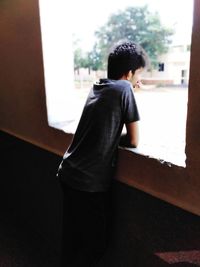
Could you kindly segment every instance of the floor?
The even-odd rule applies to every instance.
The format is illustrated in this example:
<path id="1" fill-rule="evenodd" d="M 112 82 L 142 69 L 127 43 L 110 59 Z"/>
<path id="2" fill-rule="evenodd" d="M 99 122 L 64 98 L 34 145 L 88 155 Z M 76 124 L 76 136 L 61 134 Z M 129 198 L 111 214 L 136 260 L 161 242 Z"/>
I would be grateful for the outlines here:
<path id="1" fill-rule="evenodd" d="M 127 204 L 127 210 L 121 205 L 115 215 L 116 223 L 114 231 L 116 233 L 112 240 L 111 245 L 98 267 L 196 267 L 200 266 L 200 218 L 181 210 L 147 196 L 146 197 L 149 201 L 147 211 L 142 210 L 145 201 L 140 205 L 140 209 L 136 207 L 138 201 L 141 200 L 141 194 L 136 191 L 135 198 L 135 207 L 133 207 L 135 214 L 126 214 L 132 203 L 130 196 L 133 192 L 131 188 L 127 190 L 126 186 L 122 190 L 126 191 L 126 198 L 130 200 Z M 58 256 L 49 244 L 37 233 L 27 225 L 23 224 L 23 222 L 17 221 L 15 216 L 10 211 L 1 211 L 0 220 L 0 267 L 59 267 L 59 260 Z M 128 223 L 131 217 L 135 216 L 138 215 L 133 224 Z M 151 206 L 156 206 L 156 210 L 150 211 Z M 157 215 L 160 210 L 160 216 Z M 174 221 L 172 224 L 172 217 Z"/>
<path id="2" fill-rule="evenodd" d="M 115 223 L 113 231 L 114 233 L 111 248 L 107 254 L 104 266 L 131 267 L 195 267 L 200 266 L 200 217 L 187 212 L 181 209 L 153 197 L 140 191 L 122 184 L 116 183 L 114 192 L 114 202 L 117 208 L 113 215 Z"/>
<path id="3" fill-rule="evenodd" d="M 15 217 L 8 212 L 6 213 L 1 213 L 0 220 L 0 267 L 57 267 L 58 258 L 50 246 L 41 237 L 26 225 L 21 222 L 16 221 Z"/>

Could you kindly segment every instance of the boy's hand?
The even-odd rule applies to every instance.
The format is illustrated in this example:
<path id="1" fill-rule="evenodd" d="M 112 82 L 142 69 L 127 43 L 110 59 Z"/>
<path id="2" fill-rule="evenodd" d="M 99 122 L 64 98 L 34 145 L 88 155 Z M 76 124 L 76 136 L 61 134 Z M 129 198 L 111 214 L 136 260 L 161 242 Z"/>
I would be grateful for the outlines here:
<path id="1" fill-rule="evenodd" d="M 143 84 L 142 83 L 140 80 L 138 80 L 135 85 L 136 90 L 137 89 L 141 88 Z"/>

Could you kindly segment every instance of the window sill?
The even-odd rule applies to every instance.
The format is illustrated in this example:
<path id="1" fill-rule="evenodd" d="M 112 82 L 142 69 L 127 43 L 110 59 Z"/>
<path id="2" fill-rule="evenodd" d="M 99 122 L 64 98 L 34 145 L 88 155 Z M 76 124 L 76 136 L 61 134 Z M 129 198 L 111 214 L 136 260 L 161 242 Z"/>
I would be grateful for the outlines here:
<path id="1" fill-rule="evenodd" d="M 136 148 L 132 148 L 120 147 L 123 149 L 134 152 L 135 153 L 146 157 L 151 158 L 158 160 L 161 164 L 167 164 L 170 168 L 172 165 L 176 165 L 180 167 L 186 167 L 185 160 L 186 158 L 185 153 L 175 148 L 171 149 L 169 147 L 163 146 L 157 146 L 141 144 Z"/>
<path id="2" fill-rule="evenodd" d="M 146 144 L 142 142 L 141 142 L 137 148 L 120 147 L 123 149 L 131 151 L 137 154 L 139 154 L 149 158 L 153 158 L 158 160 L 161 163 L 167 163 L 168 166 L 175 165 L 182 167 L 186 167 L 186 166 L 185 162 L 186 158 L 184 151 L 183 152 L 185 146 L 184 144 L 177 146 L 173 145 L 173 146 L 159 144 L 157 143 Z M 50 125 L 52 127 L 63 131 L 66 133 L 70 134 L 74 134 L 78 123 L 78 120 L 71 120 L 67 121 L 58 123 L 54 123 Z"/>
<path id="3" fill-rule="evenodd" d="M 186 158 L 185 153 L 185 128 L 187 100 L 187 90 L 183 88 L 181 89 L 174 89 L 173 94 L 169 93 L 169 89 L 164 89 L 160 92 L 144 92 L 142 91 L 134 93 L 139 106 L 142 120 L 140 122 L 140 142 L 137 149 L 129 148 L 123 148 L 146 157 L 157 159 L 162 163 L 166 163 L 170 166 L 171 164 L 179 166 L 186 167 L 185 162 Z M 62 105 L 55 105 L 55 108 L 52 113 L 55 116 L 49 119 L 49 125 L 54 128 L 61 130 L 69 134 L 74 134 L 83 108 L 88 90 L 76 90 L 71 96 L 69 103 L 65 104 L 63 110 L 59 111 L 59 110 Z M 63 114 L 69 114 L 69 118 L 63 121 Z M 151 103 L 151 108 L 146 109 L 149 104 L 147 103 Z M 176 109 L 177 118 L 174 114 Z M 67 105 L 68 109 L 65 110 Z M 170 104 L 170 110 L 168 102 Z M 62 114 L 62 117 L 58 114 Z"/>

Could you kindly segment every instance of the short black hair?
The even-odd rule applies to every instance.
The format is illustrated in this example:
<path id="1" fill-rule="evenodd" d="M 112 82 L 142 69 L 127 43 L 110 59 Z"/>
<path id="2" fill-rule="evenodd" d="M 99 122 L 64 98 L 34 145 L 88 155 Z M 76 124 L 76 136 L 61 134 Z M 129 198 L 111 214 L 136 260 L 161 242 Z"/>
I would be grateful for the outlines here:
<path id="1" fill-rule="evenodd" d="M 146 53 L 144 49 L 138 44 L 134 42 L 124 42 L 122 43 L 117 45 L 109 55 L 108 58 L 107 74 L 109 79 L 111 79 L 115 80 L 119 79 L 124 75 L 128 74 L 130 70 L 134 73 L 136 69 L 138 69 L 142 67 L 146 67 L 148 60 L 147 54 Z"/>

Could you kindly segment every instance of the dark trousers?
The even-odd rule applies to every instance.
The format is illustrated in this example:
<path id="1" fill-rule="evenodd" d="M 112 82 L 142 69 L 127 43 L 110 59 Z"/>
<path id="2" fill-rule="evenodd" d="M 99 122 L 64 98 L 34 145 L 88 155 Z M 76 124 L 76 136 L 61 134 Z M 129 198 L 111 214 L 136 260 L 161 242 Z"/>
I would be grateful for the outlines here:
<path id="1" fill-rule="evenodd" d="M 86 267 L 95 266 L 95 265 L 104 253 L 109 241 L 110 225 L 111 222 L 110 213 L 111 202 L 110 191 L 106 192 L 87 192 L 75 190 L 63 183 L 61 183 L 64 198 L 63 213 L 62 255 L 61 257 L 62 267 Z"/>

